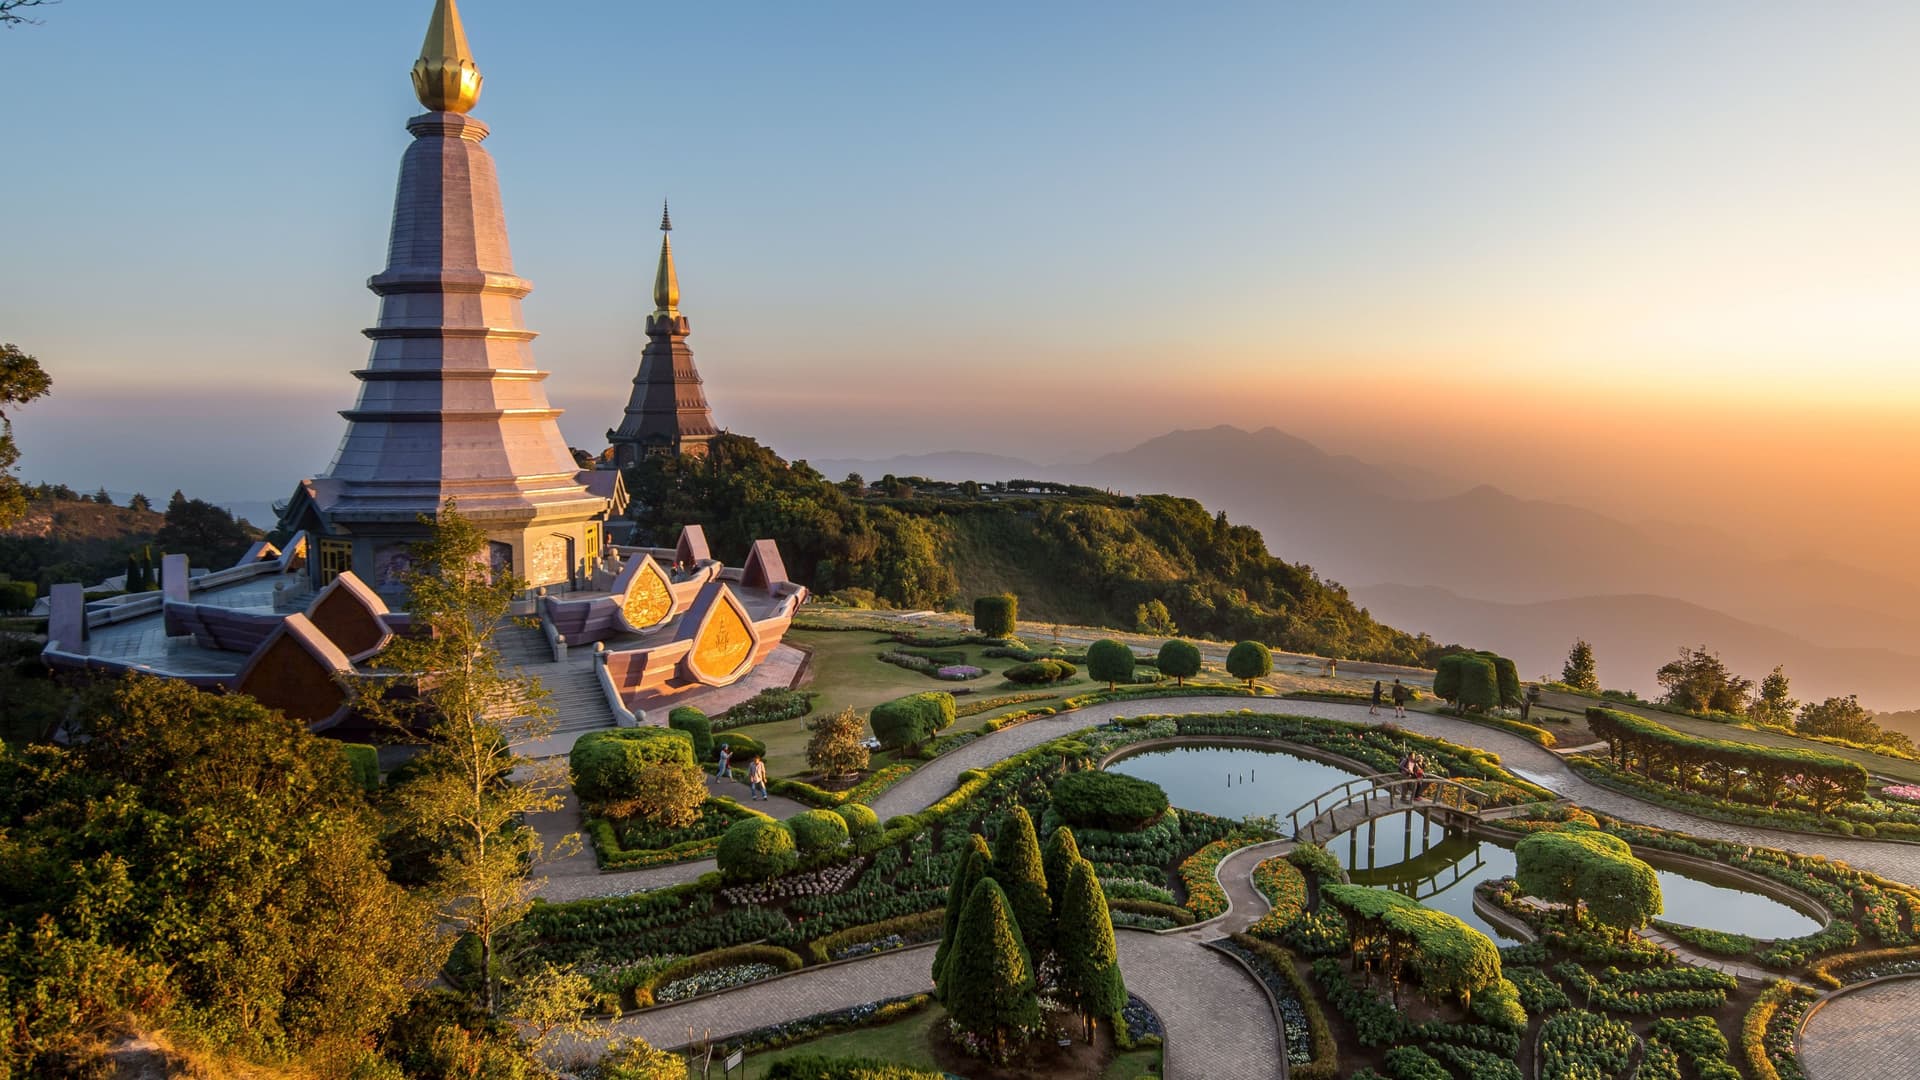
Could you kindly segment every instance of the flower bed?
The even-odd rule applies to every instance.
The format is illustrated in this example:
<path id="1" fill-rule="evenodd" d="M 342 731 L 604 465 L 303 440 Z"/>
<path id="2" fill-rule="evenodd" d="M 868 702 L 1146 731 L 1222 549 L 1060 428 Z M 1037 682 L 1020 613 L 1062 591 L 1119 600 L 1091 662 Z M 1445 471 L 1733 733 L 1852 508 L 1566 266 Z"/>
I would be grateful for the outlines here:
<path id="1" fill-rule="evenodd" d="M 751 725 L 795 719 L 811 711 L 815 697 L 813 692 L 786 688 L 774 687 L 762 691 L 754 697 L 712 717 L 711 728 L 715 732 Z"/>
<path id="2" fill-rule="evenodd" d="M 660 986 L 653 993 L 655 1004 L 665 1004 L 686 999 L 703 994 L 732 989 L 769 978 L 780 973 L 779 968 L 763 963 L 751 963 L 702 972 Z"/>
<path id="3" fill-rule="evenodd" d="M 831 808 L 850 803 L 868 804 L 882 793 L 901 781 L 914 770 L 912 765 L 895 764 L 874 772 L 853 787 L 842 791 L 830 791 L 802 781 L 786 779 L 773 779 L 769 784 L 770 793 L 783 795 L 818 808 Z"/>
<path id="4" fill-rule="evenodd" d="M 1252 884 L 1271 904 L 1271 910 L 1249 928 L 1249 932 L 1259 936 L 1274 937 L 1301 915 L 1307 902 L 1307 887 L 1305 877 L 1289 857 L 1277 857 L 1262 861 L 1252 873 Z"/>
<path id="5" fill-rule="evenodd" d="M 1794 1052 L 1794 1034 L 1816 994 L 1782 980 L 1771 984 L 1760 996 L 1745 1017 L 1742 1028 L 1742 1047 L 1749 1070 L 1757 1080 L 1807 1080 Z"/>
<path id="6" fill-rule="evenodd" d="M 1053 694 L 1044 692 L 1030 692 L 985 698 L 973 699 L 958 703 L 956 710 L 956 718 L 965 718 L 1007 707 L 1050 698 Z"/>
<path id="7" fill-rule="evenodd" d="M 1751 955 L 1760 950 L 1757 940 L 1747 935 L 1675 924 L 1656 919 L 1652 925 L 1669 936 L 1701 952 L 1711 955 L 1727 957 L 1739 957 Z"/>
<path id="8" fill-rule="evenodd" d="M 775 1049 L 816 1038 L 862 1027 L 892 1022 L 925 1008 L 932 1000 L 928 993 L 879 1000 L 759 1028 L 728 1039 L 719 1057 L 732 1050 L 761 1051 Z"/>
<path id="9" fill-rule="evenodd" d="M 1230 901 L 1217 879 L 1217 867 L 1231 852 L 1256 840 L 1243 835 L 1233 835 L 1207 844 L 1181 863 L 1178 871 L 1187 892 L 1185 907 L 1199 922 L 1226 913 Z"/>
<path id="10" fill-rule="evenodd" d="M 976 666 L 961 664 L 959 665 L 949 665 L 941 667 L 934 672 L 935 677 L 948 681 L 964 681 L 978 678 L 986 674 L 985 669 Z"/>
<path id="11" fill-rule="evenodd" d="M 721 896 L 732 905 L 760 905 L 786 899 L 829 896 L 840 891 L 859 874 L 867 862 L 862 857 L 821 868 L 788 875 L 767 881 L 721 889 Z"/>
<path id="12" fill-rule="evenodd" d="M 1587 1004 L 1610 1012 L 1647 1015 L 1674 1010 L 1713 1011 L 1725 1005 L 1728 994 L 1738 988 L 1734 976 L 1704 968 L 1677 966 L 1626 971 L 1611 966 L 1596 974 L 1569 960 L 1556 966 L 1552 973 L 1566 984 L 1584 990 Z"/>
<path id="13" fill-rule="evenodd" d="M 1291 1074 L 1297 1080 L 1331 1080 L 1338 1072 L 1338 1053 L 1336 1041 L 1321 1005 L 1299 974 L 1293 955 L 1282 948 L 1243 934 L 1235 934 L 1227 941 L 1214 943 L 1232 950 L 1246 960 L 1272 992 L 1280 1011 Z"/>
<path id="14" fill-rule="evenodd" d="M 751 816 L 765 816 L 728 798 L 716 797 L 705 800 L 695 824 L 682 829 L 657 829 L 636 822 L 622 828 L 605 818 L 595 817 L 587 819 L 587 834 L 592 842 L 598 867 L 603 870 L 633 870 L 710 857 L 714 854 L 719 838 L 732 824 Z"/>
<path id="15" fill-rule="evenodd" d="M 1550 1016 L 1541 1029 L 1538 1068 L 1539 1080 L 1599 1080 L 1620 1075 L 1628 1063 L 1637 1041 L 1632 1029 L 1624 1023 L 1581 1010 L 1568 1010 Z"/>

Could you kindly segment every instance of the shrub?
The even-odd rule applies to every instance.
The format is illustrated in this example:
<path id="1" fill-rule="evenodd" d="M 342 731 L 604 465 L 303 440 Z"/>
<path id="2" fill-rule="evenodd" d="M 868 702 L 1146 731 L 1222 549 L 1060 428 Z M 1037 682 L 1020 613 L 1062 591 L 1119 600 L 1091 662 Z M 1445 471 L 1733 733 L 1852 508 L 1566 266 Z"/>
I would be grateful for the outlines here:
<path id="1" fill-rule="evenodd" d="M 875 706 L 871 712 L 870 723 L 876 737 L 884 748 L 913 750 L 952 724 L 956 718 L 954 697 L 949 693 L 934 691 L 907 695 Z"/>
<path id="2" fill-rule="evenodd" d="M 1652 867 L 1632 855 L 1630 846 L 1618 837 L 1588 829 L 1574 828 L 1532 833 L 1515 846 L 1516 878 L 1522 890 L 1543 900 L 1572 906 L 1584 900 L 1589 911 L 1604 924 L 1622 929 L 1639 929 L 1661 912 L 1663 904 L 1658 878 Z"/>
<path id="3" fill-rule="evenodd" d="M 1521 1002 L 1519 988 L 1505 977 L 1485 988 L 1473 997 L 1471 1007 L 1474 1016 L 1488 1025 L 1516 1032 L 1524 1031 L 1528 1022 L 1527 1013 Z"/>
<path id="4" fill-rule="evenodd" d="M 372 791 L 379 787 L 380 779 L 377 750 L 372 745 L 355 743 L 342 743 L 339 748 L 346 758 L 355 781 L 365 790 Z"/>
<path id="5" fill-rule="evenodd" d="M 1199 648 L 1190 642 L 1175 639 L 1165 642 L 1158 652 L 1155 665 L 1163 675 L 1175 677 L 1178 685 L 1183 686 L 1185 678 L 1198 675 L 1202 668 L 1202 658 Z"/>
<path id="6" fill-rule="evenodd" d="M 833 810 L 816 809 L 803 812 L 789 819 L 786 823 L 791 831 L 800 851 L 805 855 L 837 849 L 845 845 L 849 838 L 850 832 L 847 821 Z"/>
<path id="7" fill-rule="evenodd" d="M 766 1075 L 766 1080 L 943 1080 L 944 1074 L 935 1070 L 923 1070 L 878 1059 L 861 1057 L 835 1057 L 824 1055 L 810 1054 L 780 1060 L 773 1064 Z"/>
<path id="8" fill-rule="evenodd" d="M 1017 598 L 1010 594 L 976 598 L 973 608 L 975 629 L 982 635 L 993 638 L 1004 638 L 1013 636 L 1017 626 Z"/>
<path id="9" fill-rule="evenodd" d="M 1136 659 L 1131 649 L 1123 643 L 1110 639 L 1103 639 L 1090 645 L 1087 652 L 1087 665 L 1089 674 L 1095 681 L 1108 681 L 1110 691 L 1119 682 L 1132 682 Z"/>
<path id="10" fill-rule="evenodd" d="M 1074 665 L 1063 661 L 1048 658 L 1016 665 L 1006 670 L 1003 676 L 1009 681 L 1023 685 L 1042 685 L 1065 681 L 1076 676 L 1078 672 Z"/>
<path id="11" fill-rule="evenodd" d="M 590 732 L 577 740 L 568 756 L 573 787 L 584 804 L 597 805 L 630 798 L 640 792 L 640 773 L 649 765 L 664 764 L 694 765 L 693 741 L 686 732 L 662 728 L 645 727 Z"/>
<path id="12" fill-rule="evenodd" d="M 881 824 L 876 813 L 868 806 L 858 803 L 847 803 L 838 807 L 834 810 L 844 821 L 849 835 L 856 839 L 876 834 L 881 831 Z"/>
<path id="13" fill-rule="evenodd" d="M 730 749 L 730 762 L 737 765 L 758 758 L 764 758 L 767 749 L 763 742 L 742 734 L 730 732 L 713 735 L 714 751 L 717 759 L 718 750 L 723 746 Z"/>
<path id="14" fill-rule="evenodd" d="M 1452 1080 L 1452 1074 L 1438 1061 L 1424 1051 L 1415 1046 L 1399 1046 L 1386 1051 L 1384 1062 L 1388 1075 L 1395 1080 Z"/>
<path id="15" fill-rule="evenodd" d="M 0 581 L 0 612 L 23 612 L 32 609 L 37 597 L 37 584 L 31 581 Z"/>
<path id="16" fill-rule="evenodd" d="M 699 709 L 687 706 L 673 708 L 669 714 L 668 725 L 670 729 L 686 732 L 692 741 L 696 761 L 712 760 L 713 751 L 712 724 L 706 714 Z"/>
<path id="17" fill-rule="evenodd" d="M 849 706 L 836 713 L 822 715 L 806 722 L 809 737 L 806 749 L 807 763 L 822 775 L 828 777 L 844 776 L 865 770 L 870 765 L 870 752 L 865 742 L 865 724 Z"/>
<path id="18" fill-rule="evenodd" d="M 1414 969 L 1428 994 L 1466 999 L 1503 981 L 1498 950 L 1491 940 L 1459 919 L 1386 890 L 1335 884 L 1321 886 L 1322 899 L 1347 917 L 1356 950 L 1367 944 L 1381 945 L 1392 959 L 1386 965 L 1389 978 L 1397 981 L 1401 962 Z"/>
<path id="19" fill-rule="evenodd" d="M 1052 786 L 1052 808 L 1071 826 L 1122 832 L 1137 831 L 1159 820 L 1167 811 L 1169 804 L 1166 794 L 1157 784 L 1122 774 L 1099 771 L 1082 771 L 1063 774 Z"/>
<path id="20" fill-rule="evenodd" d="M 708 795 L 703 771 L 696 766 L 676 763 L 655 763 L 646 766 L 639 771 L 636 794 L 624 799 L 610 800 L 603 804 L 611 815 L 635 818 L 657 828 L 670 829 L 686 828 L 698 820 L 701 807 Z"/>
<path id="21" fill-rule="evenodd" d="M 1271 650 L 1263 643 L 1251 640 L 1239 641 L 1229 652 L 1226 661 L 1227 672 L 1235 678 L 1244 680 L 1250 689 L 1255 680 L 1272 674 L 1273 667 Z"/>
<path id="22" fill-rule="evenodd" d="M 797 718 L 810 711 L 815 696 L 813 692 L 781 687 L 774 687 L 763 690 L 751 699 L 736 705 L 713 718 L 713 726 L 716 731 L 763 723 L 775 722 Z"/>
<path id="23" fill-rule="evenodd" d="M 721 837 L 716 853 L 719 868 L 725 879 L 736 881 L 763 880 L 779 876 L 795 868 L 799 859 L 794 834 L 784 823 L 766 818 L 749 818 L 735 824 Z"/>

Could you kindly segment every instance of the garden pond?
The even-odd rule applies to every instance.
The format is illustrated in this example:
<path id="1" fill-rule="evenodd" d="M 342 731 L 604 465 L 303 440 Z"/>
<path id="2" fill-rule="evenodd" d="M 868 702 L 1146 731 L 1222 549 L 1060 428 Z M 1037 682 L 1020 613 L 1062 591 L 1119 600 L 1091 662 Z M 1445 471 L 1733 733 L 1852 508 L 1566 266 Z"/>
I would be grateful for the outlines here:
<path id="1" fill-rule="evenodd" d="M 1332 839 L 1328 846 L 1357 884 L 1389 888 L 1456 916 L 1498 940 L 1513 940 L 1506 932 L 1481 917 L 1472 906 L 1475 885 L 1514 874 L 1514 857 L 1510 846 L 1483 836 L 1446 829 L 1409 812 L 1373 821 Z M 1353 778 L 1349 770 L 1279 750 L 1198 745 L 1152 749 L 1114 761 L 1107 769 L 1160 784 L 1173 805 L 1231 818 L 1286 815 L 1304 802 Z M 1667 921 L 1766 939 L 1797 937 L 1820 929 L 1818 920 L 1774 898 L 1696 873 L 1657 866 Z"/>

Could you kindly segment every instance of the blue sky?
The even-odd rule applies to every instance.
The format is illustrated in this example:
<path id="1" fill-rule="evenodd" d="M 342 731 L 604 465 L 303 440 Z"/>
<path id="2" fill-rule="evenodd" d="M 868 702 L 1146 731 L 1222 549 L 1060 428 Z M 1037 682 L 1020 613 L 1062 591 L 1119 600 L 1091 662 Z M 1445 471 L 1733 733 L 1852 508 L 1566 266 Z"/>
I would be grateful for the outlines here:
<path id="1" fill-rule="evenodd" d="M 691 339 L 720 421 L 801 457 L 873 455 L 961 447 L 1068 461 L 1123 447 L 1175 426 L 1270 423 L 1377 457 L 1410 457 L 1529 490 L 1603 494 L 1607 443 L 1594 424 L 1525 429 L 1533 454 L 1459 419 L 1450 395 L 1475 384 L 1504 396 L 1478 415 L 1535 415 L 1568 396 L 1688 419 L 1665 453 L 1736 444 L 1757 416 L 1796 418 L 1816 452 L 1846 453 L 1834 430 L 1884 434 L 1907 426 L 1920 399 L 1920 138 L 1917 11 L 1894 4 L 681 5 L 463 0 L 519 271 L 537 286 L 525 309 L 569 439 L 592 450 L 619 414 L 641 345 L 661 196 L 670 196 Z M 328 463 L 375 309 L 363 281 L 379 270 L 428 0 L 343 0 L 330 4 L 66 0 L 37 27 L 0 32 L 8 195 L 0 232 L 0 336 L 37 353 L 57 377 L 56 398 L 20 415 L 25 475 L 126 490 L 186 487 L 224 498 L 271 498 Z"/>

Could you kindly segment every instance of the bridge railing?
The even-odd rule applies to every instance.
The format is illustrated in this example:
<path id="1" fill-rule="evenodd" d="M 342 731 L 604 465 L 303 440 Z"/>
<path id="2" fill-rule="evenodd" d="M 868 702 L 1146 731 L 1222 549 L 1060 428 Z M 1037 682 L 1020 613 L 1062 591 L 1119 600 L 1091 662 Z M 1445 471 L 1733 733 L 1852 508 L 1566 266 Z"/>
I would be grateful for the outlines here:
<path id="1" fill-rule="evenodd" d="M 1289 817 L 1295 838 L 1302 838 L 1302 814 L 1308 826 L 1332 811 L 1357 803 L 1371 803 L 1384 797 L 1392 807 L 1438 806 L 1476 816 L 1484 810 L 1493 797 L 1456 779 L 1439 777 L 1412 778 L 1398 773 L 1382 773 L 1356 779 L 1330 789 L 1292 811 Z"/>

